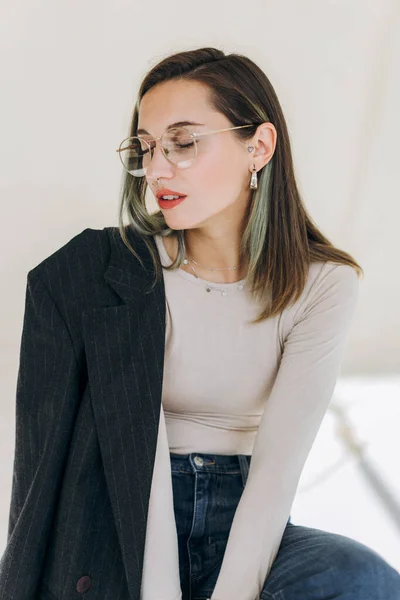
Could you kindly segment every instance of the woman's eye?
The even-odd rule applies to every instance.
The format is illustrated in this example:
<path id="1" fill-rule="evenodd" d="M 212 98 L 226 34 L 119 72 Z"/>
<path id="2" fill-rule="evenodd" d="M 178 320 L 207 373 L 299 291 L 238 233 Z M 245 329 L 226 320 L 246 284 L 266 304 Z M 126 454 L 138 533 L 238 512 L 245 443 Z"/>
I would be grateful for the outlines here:
<path id="1" fill-rule="evenodd" d="M 181 144 L 177 143 L 178 147 L 183 149 L 184 148 L 188 148 L 193 146 L 193 142 L 186 144 Z"/>

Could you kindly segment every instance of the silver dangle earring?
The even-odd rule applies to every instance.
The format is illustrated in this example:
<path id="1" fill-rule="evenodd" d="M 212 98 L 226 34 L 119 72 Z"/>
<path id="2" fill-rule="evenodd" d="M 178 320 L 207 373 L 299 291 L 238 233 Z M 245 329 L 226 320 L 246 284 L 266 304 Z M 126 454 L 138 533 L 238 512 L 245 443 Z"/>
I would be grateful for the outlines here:
<path id="1" fill-rule="evenodd" d="M 250 188 L 253 189 L 257 189 L 257 171 L 255 167 L 255 165 L 253 165 L 253 167 L 250 184 Z"/>
<path id="2" fill-rule="evenodd" d="M 251 177 L 250 186 L 251 189 L 257 189 L 257 171 L 254 164 L 253 163 L 253 168 Z M 247 148 L 249 152 L 252 152 L 254 150 L 254 146 L 250 146 Z"/>

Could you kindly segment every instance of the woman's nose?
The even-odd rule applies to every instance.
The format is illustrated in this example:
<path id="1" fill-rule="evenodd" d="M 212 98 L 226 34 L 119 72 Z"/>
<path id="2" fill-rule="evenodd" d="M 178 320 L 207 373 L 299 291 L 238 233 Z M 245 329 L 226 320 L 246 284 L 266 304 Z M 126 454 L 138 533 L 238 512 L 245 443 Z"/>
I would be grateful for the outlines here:
<path id="1" fill-rule="evenodd" d="M 147 168 L 147 177 L 150 179 L 155 181 L 158 178 L 163 178 L 171 176 L 173 173 L 173 166 L 167 159 L 164 155 L 161 146 L 161 144 L 158 140 L 152 150 L 152 157 L 149 165 Z"/>

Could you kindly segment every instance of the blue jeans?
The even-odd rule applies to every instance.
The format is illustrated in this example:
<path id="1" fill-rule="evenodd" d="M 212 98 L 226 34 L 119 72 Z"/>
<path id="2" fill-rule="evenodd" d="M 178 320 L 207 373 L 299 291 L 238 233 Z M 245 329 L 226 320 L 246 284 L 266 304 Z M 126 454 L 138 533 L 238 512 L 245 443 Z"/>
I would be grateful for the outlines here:
<path id="1" fill-rule="evenodd" d="M 182 600 L 204 600 L 211 597 L 217 580 L 235 511 L 246 483 L 251 457 L 247 455 L 224 455 L 197 453 L 185 454 L 170 453 L 175 515 L 178 539 Z M 261 592 L 261 600 L 400 600 L 400 574 L 373 550 L 351 538 L 317 529 L 293 524 L 289 517 L 277 555 Z"/>

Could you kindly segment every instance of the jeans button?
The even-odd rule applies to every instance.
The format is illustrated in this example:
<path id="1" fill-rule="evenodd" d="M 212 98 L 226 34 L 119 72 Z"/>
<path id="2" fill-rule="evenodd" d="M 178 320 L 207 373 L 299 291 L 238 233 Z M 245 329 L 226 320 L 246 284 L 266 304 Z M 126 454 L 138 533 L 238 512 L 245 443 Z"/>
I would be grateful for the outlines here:
<path id="1" fill-rule="evenodd" d="M 197 456 L 195 456 L 194 459 L 195 464 L 198 466 L 203 466 L 204 462 L 204 461 L 201 457 Z"/>

